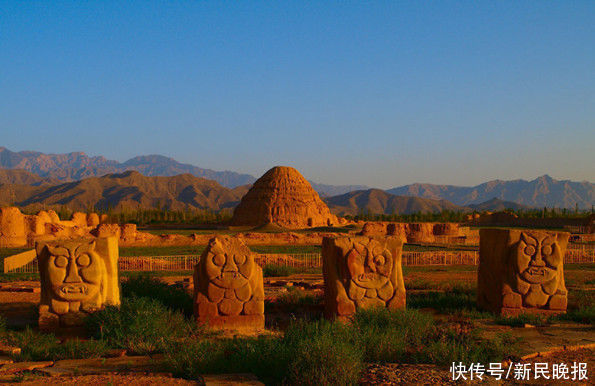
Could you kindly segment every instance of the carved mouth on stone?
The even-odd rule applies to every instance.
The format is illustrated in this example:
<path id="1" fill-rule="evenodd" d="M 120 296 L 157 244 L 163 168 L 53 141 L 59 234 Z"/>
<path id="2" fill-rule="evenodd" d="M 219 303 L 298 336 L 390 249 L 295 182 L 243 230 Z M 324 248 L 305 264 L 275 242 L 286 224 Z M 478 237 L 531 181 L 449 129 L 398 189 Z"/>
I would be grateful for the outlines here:
<path id="1" fill-rule="evenodd" d="M 533 276 L 545 276 L 546 273 L 545 268 L 541 267 L 532 267 L 527 269 L 527 273 Z"/>
<path id="2" fill-rule="evenodd" d="M 357 280 L 360 282 L 366 282 L 378 280 L 380 277 L 378 274 L 370 272 L 371 273 L 363 273 L 357 276 Z"/>
<path id="3" fill-rule="evenodd" d="M 218 277 L 219 280 L 234 280 L 240 277 L 239 272 L 229 271 L 231 272 L 221 272 L 223 273 L 219 276 Z"/>
<path id="4" fill-rule="evenodd" d="M 70 285 L 65 285 L 61 286 L 60 291 L 62 294 L 67 295 L 74 295 L 72 294 L 79 295 L 86 295 L 88 292 L 88 288 L 86 285 L 82 284 L 74 284 Z"/>

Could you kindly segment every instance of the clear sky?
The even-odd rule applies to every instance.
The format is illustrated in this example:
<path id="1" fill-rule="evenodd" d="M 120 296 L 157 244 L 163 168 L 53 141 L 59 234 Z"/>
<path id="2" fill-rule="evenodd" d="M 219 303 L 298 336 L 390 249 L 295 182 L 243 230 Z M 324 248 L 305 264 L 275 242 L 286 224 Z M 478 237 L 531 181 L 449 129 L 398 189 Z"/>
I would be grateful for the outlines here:
<path id="1" fill-rule="evenodd" d="M 495 179 L 532 179 L 545 173 L 559 179 L 595 181 L 595 1 L 268 1 L 95 1 L 0 1 L 0 145 L 14 151 L 29 150 L 56 153 L 80 151 L 122 161 L 141 154 L 163 154 L 201 167 L 260 175 L 274 165 L 294 165 L 310 180 L 332 184 L 359 184 L 387 188 L 415 182 L 472 185 Z"/>

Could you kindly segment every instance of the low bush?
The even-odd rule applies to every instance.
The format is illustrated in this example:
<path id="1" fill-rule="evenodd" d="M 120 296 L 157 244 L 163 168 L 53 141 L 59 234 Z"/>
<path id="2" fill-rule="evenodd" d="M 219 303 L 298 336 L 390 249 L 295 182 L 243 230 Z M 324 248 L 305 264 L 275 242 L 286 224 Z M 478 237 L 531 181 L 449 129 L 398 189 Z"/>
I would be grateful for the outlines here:
<path id="1" fill-rule="evenodd" d="M 229 373 L 252 372 L 267 384 L 355 384 L 363 367 L 362 352 L 349 336 L 347 328 L 340 324 L 333 324 L 324 320 L 314 322 L 294 322 L 288 329 L 283 338 L 272 338 L 262 337 L 214 341 L 194 340 L 186 343 L 182 349 L 175 345 L 170 345 L 165 356 L 166 363 L 174 374 L 194 378 L 205 373 Z"/>
<path id="2" fill-rule="evenodd" d="M 189 317 L 193 315 L 193 298 L 183 288 L 170 285 L 158 279 L 144 275 L 132 277 L 122 283 L 122 295 L 124 298 L 131 297 L 144 297 L 153 299 L 158 301 L 163 305 L 171 310 L 178 311 Z"/>
<path id="3" fill-rule="evenodd" d="M 272 264 L 266 264 L 263 268 L 263 277 L 279 277 L 292 275 L 298 273 L 298 271 L 296 268 L 288 266 L 283 266 Z"/>
<path id="4" fill-rule="evenodd" d="M 319 293 L 313 294 L 297 288 L 293 287 L 289 287 L 286 292 L 282 293 L 274 300 L 269 302 L 269 304 L 279 306 L 286 308 L 293 308 L 297 309 L 304 306 L 321 305 L 323 301 L 323 294 Z"/>
<path id="5" fill-rule="evenodd" d="M 87 320 L 89 329 L 96 338 L 104 340 L 109 344 L 115 347 L 124 348 L 134 353 L 141 354 L 146 354 L 163 351 L 169 341 L 188 336 L 199 332 L 198 327 L 185 319 L 181 313 L 173 311 L 167 308 L 160 302 L 154 299 L 133 297 L 123 299 L 120 307 L 109 306 L 102 310 L 91 315 Z"/>
<path id="6" fill-rule="evenodd" d="M 320 321 L 291 326 L 281 344 L 291 348 L 292 358 L 288 365 L 285 383 L 304 385 L 347 385 L 356 384 L 364 367 L 364 353 L 360 346 L 355 343 L 349 327 L 344 326 L 337 323 L 333 324 L 326 321 Z"/>
<path id="7" fill-rule="evenodd" d="M 515 327 L 522 327 L 526 324 L 536 326 L 542 326 L 549 325 L 550 321 L 547 315 L 534 314 L 526 313 L 522 313 L 514 316 L 508 316 L 500 315 L 496 316 L 494 320 L 496 324 L 505 325 Z"/>
<path id="8" fill-rule="evenodd" d="M 473 363 L 484 363 L 499 362 L 503 360 L 505 356 L 513 350 L 518 341 L 511 334 L 499 334 L 495 338 L 488 340 L 480 337 L 478 330 L 464 331 L 458 330 L 447 328 L 438 330 L 435 336 L 430 339 L 418 355 L 421 362 L 442 365 L 448 365 L 454 362 Z"/>
<path id="9" fill-rule="evenodd" d="M 428 308 L 434 309 L 441 313 L 451 313 L 464 310 L 472 311 L 477 309 L 476 304 L 476 296 L 475 291 L 465 287 L 460 287 L 454 286 L 451 290 L 443 292 L 432 292 L 413 294 L 407 294 L 407 307 L 415 309 Z"/>
<path id="10" fill-rule="evenodd" d="M 381 309 L 365 310 L 360 311 L 355 315 L 352 326 L 357 337 L 359 345 L 365 349 L 365 356 L 367 361 L 376 362 L 394 362 L 403 360 L 409 347 L 420 347 L 434 333 L 434 322 L 431 315 L 414 310 L 392 311 L 382 308 Z"/>
<path id="11" fill-rule="evenodd" d="M 75 339 L 66 341 L 62 343 L 52 334 L 41 333 L 28 328 L 19 332 L 9 332 L 6 338 L 8 344 L 21 348 L 21 353 L 14 356 L 14 359 L 20 361 L 34 361 L 89 358 L 102 356 L 110 348 L 106 341 L 92 339 L 86 340 Z"/>
<path id="12" fill-rule="evenodd" d="M 383 308 L 358 312 L 351 323 L 330 322 L 323 319 L 314 321 L 297 321 L 290 324 L 283 337 L 237 339 L 222 341 L 202 341 L 196 340 L 186 343 L 182 349 L 179 345 L 170 345 L 165 356 L 166 362 L 173 373 L 193 378 L 205 373 L 223 373 L 252 372 L 267 384 L 353 384 L 357 382 L 366 362 L 391 362 L 406 361 L 410 363 L 436 363 L 444 365 L 459 361 L 487 363 L 493 361 L 501 361 L 516 342 L 510 336 L 502 335 L 491 341 L 484 340 L 475 329 L 455 329 L 446 325 L 437 325 L 429 314 L 417 310 L 389 311 Z"/>

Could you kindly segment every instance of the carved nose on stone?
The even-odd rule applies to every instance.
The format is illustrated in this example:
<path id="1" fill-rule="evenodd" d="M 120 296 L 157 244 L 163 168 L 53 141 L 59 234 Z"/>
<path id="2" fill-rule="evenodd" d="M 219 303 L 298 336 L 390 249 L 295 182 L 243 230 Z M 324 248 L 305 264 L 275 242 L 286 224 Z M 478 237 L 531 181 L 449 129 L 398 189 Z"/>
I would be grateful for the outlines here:
<path id="1" fill-rule="evenodd" d="M 531 263 L 532 263 L 531 265 L 540 267 L 545 266 L 545 263 L 542 258 L 541 252 L 539 249 L 536 253 L 534 258 Z"/>
<path id="2" fill-rule="evenodd" d="M 79 283 L 83 281 L 79 275 L 76 263 L 72 260 L 69 260 L 68 268 L 66 278 L 64 279 L 64 283 Z"/>
<path id="3" fill-rule="evenodd" d="M 238 270 L 237 265 L 235 264 L 233 256 L 226 255 L 226 262 L 223 268 L 223 272 L 237 272 Z"/>
<path id="4" fill-rule="evenodd" d="M 368 267 L 371 272 L 376 272 L 376 267 L 373 261 L 373 256 L 368 256 L 366 262 L 367 267 Z"/>

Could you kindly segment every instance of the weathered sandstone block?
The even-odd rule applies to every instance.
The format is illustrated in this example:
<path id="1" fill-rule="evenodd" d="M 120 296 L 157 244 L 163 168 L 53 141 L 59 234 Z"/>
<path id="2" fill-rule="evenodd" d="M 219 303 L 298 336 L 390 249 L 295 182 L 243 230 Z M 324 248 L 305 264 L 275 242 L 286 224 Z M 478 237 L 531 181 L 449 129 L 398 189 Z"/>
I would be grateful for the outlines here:
<path id="1" fill-rule="evenodd" d="M 409 223 L 406 230 L 408 242 L 421 243 L 431 243 L 435 241 L 435 238 L 433 232 L 433 223 Z"/>
<path id="2" fill-rule="evenodd" d="M 27 241 L 27 234 L 25 217 L 17 207 L 7 207 L 5 208 L 0 208 L 0 247 L 18 247 L 26 245 Z"/>
<path id="3" fill-rule="evenodd" d="M 455 223 L 437 223 L 433 225 L 433 233 L 434 235 L 443 236 L 459 236 L 459 224 Z"/>
<path id="4" fill-rule="evenodd" d="M 39 329 L 46 331 L 55 330 L 62 327 L 73 327 L 82 326 L 87 315 L 102 308 L 106 305 L 120 305 L 120 296 L 118 278 L 118 240 L 112 237 L 93 240 L 85 239 L 70 241 L 56 241 L 44 243 L 37 243 L 36 247 L 41 286 L 41 298 L 39 310 Z"/>
<path id="5" fill-rule="evenodd" d="M 478 272 L 478 305 L 482 308 L 496 313 L 509 314 L 517 314 L 522 312 L 543 313 L 556 313 L 565 312 L 567 305 L 567 290 L 565 286 L 563 270 L 563 260 L 569 236 L 567 232 L 554 232 L 535 230 L 496 229 L 480 229 L 480 262 Z"/>
<path id="6" fill-rule="evenodd" d="M 194 312 L 198 322 L 207 324 L 211 327 L 218 329 L 243 330 L 258 330 L 264 328 L 264 298 L 263 275 L 261 267 L 256 264 L 252 253 L 248 247 L 238 239 L 227 236 L 215 236 L 209 243 L 194 270 Z"/>
<path id="7" fill-rule="evenodd" d="M 407 224 L 405 223 L 389 223 L 387 226 L 387 231 L 386 235 L 389 236 L 396 236 L 404 243 L 408 242 L 407 241 Z"/>
<path id="8" fill-rule="evenodd" d="M 27 227 L 27 232 L 30 237 L 35 236 L 44 235 L 46 230 L 46 223 L 45 219 L 40 217 L 36 215 L 29 215 L 25 216 L 25 220 Z"/>
<path id="9" fill-rule="evenodd" d="M 325 317 L 330 318 L 346 318 L 355 313 L 358 308 L 381 307 L 386 307 L 390 309 L 400 309 L 405 307 L 405 290 L 401 264 L 402 242 L 398 237 L 375 238 L 361 236 L 357 237 L 324 237 L 323 242 L 323 273 L 325 285 Z"/>
<path id="10" fill-rule="evenodd" d="M 87 227 L 87 215 L 86 213 L 78 212 L 74 212 L 71 219 L 75 226 L 80 227 Z"/>
<path id="11" fill-rule="evenodd" d="M 119 239 L 121 235 L 121 228 L 119 224 L 100 224 L 92 233 L 97 237 L 106 237 L 113 236 Z"/>
<path id="12" fill-rule="evenodd" d="M 387 223 L 379 222 L 366 222 L 363 227 L 359 235 L 366 236 L 374 236 L 383 237 L 387 235 Z"/>
<path id="13" fill-rule="evenodd" d="M 90 213 L 87 218 L 87 226 L 95 228 L 100 222 L 100 219 L 97 213 Z"/>
<path id="14" fill-rule="evenodd" d="M 123 241 L 128 241 L 136 239 L 137 233 L 137 225 L 135 224 L 129 223 L 127 224 L 123 224 L 121 227 L 121 236 L 120 236 Z"/>
<path id="15" fill-rule="evenodd" d="M 37 213 L 37 217 L 41 218 L 39 219 L 46 223 L 51 223 L 52 221 L 52 220 L 48 212 L 47 212 L 43 210 Z"/>
<path id="16" fill-rule="evenodd" d="M 54 210 L 50 210 L 47 212 L 50 218 L 50 222 L 53 223 L 60 223 L 61 220 L 60 219 L 56 212 Z"/>

